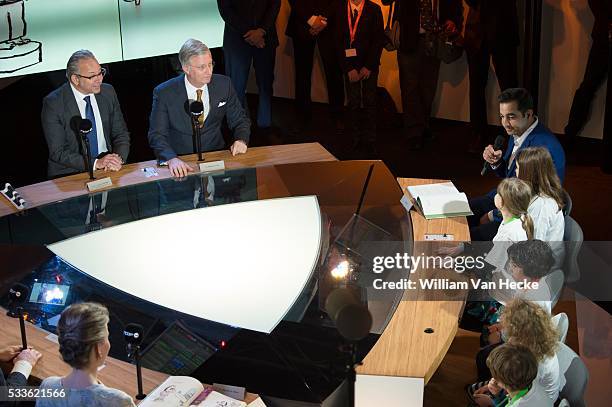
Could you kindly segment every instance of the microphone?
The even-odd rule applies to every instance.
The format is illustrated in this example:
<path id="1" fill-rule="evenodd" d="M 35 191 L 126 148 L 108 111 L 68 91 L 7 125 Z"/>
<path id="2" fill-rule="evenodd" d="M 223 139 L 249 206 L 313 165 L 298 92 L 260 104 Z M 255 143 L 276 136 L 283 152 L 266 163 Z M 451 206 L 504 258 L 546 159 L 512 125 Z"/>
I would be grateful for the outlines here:
<path id="1" fill-rule="evenodd" d="M 498 135 L 495 140 L 494 142 L 493 149 L 494 151 L 501 150 L 504 146 L 506 142 L 506 140 L 504 136 L 500 135 Z M 481 176 L 484 176 L 489 169 L 490 169 L 490 165 L 489 163 L 485 161 L 483 167 L 481 171 Z"/>
<path id="2" fill-rule="evenodd" d="M 142 343 L 144 330 L 142 325 L 135 323 L 130 323 L 125 326 L 123 333 L 124 339 L 127 345 L 128 359 L 134 359 L 136 364 L 137 378 L 138 394 L 134 397 L 138 400 L 143 400 L 147 395 L 143 393 L 142 378 L 140 358 L 140 344 Z"/>
<path id="3" fill-rule="evenodd" d="M 369 334 L 372 324 L 372 317 L 369 311 L 354 295 L 349 288 L 336 288 L 327 297 L 325 303 L 325 310 L 336 326 L 337 329 L 344 338 L 350 341 L 359 341 Z"/>
<path id="4" fill-rule="evenodd" d="M 26 302 L 30 291 L 28 287 L 21 283 L 17 283 L 9 289 L 9 310 L 6 315 L 13 318 L 19 318 L 20 328 L 22 343 L 22 350 L 28 349 L 27 343 L 27 339 L 22 305 Z"/>
<path id="5" fill-rule="evenodd" d="M 190 111 L 191 115 L 197 118 L 202 115 L 204 111 L 204 107 L 202 102 L 197 101 L 193 101 L 190 105 Z"/>
<path id="6" fill-rule="evenodd" d="M 197 100 L 192 102 L 189 106 L 190 113 L 192 118 L 193 125 L 192 127 L 193 133 L 194 147 L 198 155 L 198 161 L 203 161 L 204 159 L 202 154 L 201 139 L 201 132 L 199 122 L 199 118 L 203 116 L 204 112 L 204 107 L 203 102 Z"/>
<path id="7" fill-rule="evenodd" d="M 90 149 L 88 134 L 93 130 L 93 126 L 92 122 L 88 119 L 81 119 L 78 123 L 78 131 L 81 137 L 85 144 L 85 152 L 84 156 L 86 168 L 87 168 L 90 176 L 91 180 L 95 179 L 93 175 L 93 163 L 91 163 L 90 154 L 91 154 Z"/>
<path id="8" fill-rule="evenodd" d="M 87 134 L 92 131 L 93 127 L 93 126 L 92 122 L 88 119 L 82 119 L 79 124 L 78 130 L 82 137 L 85 139 L 87 138 Z"/>

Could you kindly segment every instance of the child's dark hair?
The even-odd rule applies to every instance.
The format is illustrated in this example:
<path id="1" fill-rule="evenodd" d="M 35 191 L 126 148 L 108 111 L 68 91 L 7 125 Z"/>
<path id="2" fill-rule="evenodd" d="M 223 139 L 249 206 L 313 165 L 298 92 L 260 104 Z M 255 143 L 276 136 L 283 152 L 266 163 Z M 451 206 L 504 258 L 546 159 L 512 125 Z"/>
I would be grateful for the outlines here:
<path id="1" fill-rule="evenodd" d="M 549 274 L 553 266 L 555 261 L 553 252 L 549 244 L 540 240 L 530 240 L 517 242 L 511 245 L 507 250 L 509 260 L 522 269 L 524 275 L 530 278 L 539 279 Z"/>
<path id="2" fill-rule="evenodd" d="M 495 348 L 489 355 L 486 361 L 487 366 L 490 370 L 493 378 L 505 386 L 507 390 L 513 392 L 528 388 L 536 378 L 538 370 L 538 364 L 535 357 L 527 347 L 521 345 L 511 344 L 504 344 Z"/>

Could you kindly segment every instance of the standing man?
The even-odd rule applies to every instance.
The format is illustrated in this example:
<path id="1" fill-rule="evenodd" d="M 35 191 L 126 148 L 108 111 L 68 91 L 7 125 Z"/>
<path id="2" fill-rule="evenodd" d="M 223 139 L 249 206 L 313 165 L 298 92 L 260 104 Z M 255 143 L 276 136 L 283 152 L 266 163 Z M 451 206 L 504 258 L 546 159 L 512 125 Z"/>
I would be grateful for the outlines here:
<path id="1" fill-rule="evenodd" d="M 425 136 L 431 136 L 429 121 L 433 102 L 437 87 L 440 62 L 431 52 L 428 39 L 432 33 L 438 30 L 443 30 L 450 33 L 460 33 L 463 19 L 463 5 L 462 0 L 382 0 L 383 4 L 388 5 L 395 1 L 394 19 L 400 23 L 400 48 L 397 53 L 403 113 L 404 134 L 409 139 L 409 149 L 421 149 Z"/>
<path id="2" fill-rule="evenodd" d="M 73 173 L 87 171 L 78 126 L 80 119 L 90 119 L 93 128 L 88 134 L 92 162 L 94 170 L 119 171 L 127 159 L 130 147 L 130 136 L 126 126 L 115 90 L 111 85 L 102 83 L 106 70 L 100 66 L 92 52 L 87 50 L 79 50 L 72 54 L 67 63 L 66 75 L 68 82 L 52 92 L 44 98 L 41 116 L 42 124 L 49 151 L 48 168 L 48 177 L 53 178 Z"/>
<path id="3" fill-rule="evenodd" d="M 189 107 L 191 102 L 198 101 L 203 103 L 204 111 L 197 123 L 201 128 L 201 145 L 203 151 L 210 151 L 224 148 L 225 144 L 221 131 L 222 120 L 227 117 L 227 122 L 235 140 L 230 149 L 233 155 L 246 153 L 250 134 L 250 122 L 232 86 L 230 78 L 223 75 L 213 74 L 214 63 L 209 48 L 199 40 L 189 39 L 182 45 L 178 56 L 184 73 L 157 86 L 154 90 L 150 126 L 148 134 L 149 144 L 161 164 L 167 164 L 173 177 L 183 177 L 194 169 L 180 159 L 177 155 L 194 153 L 193 128 Z"/>
<path id="4" fill-rule="evenodd" d="M 286 34 L 293 39 L 295 66 L 295 95 L 296 109 L 303 123 L 308 124 L 312 119 L 311 82 L 315 44 L 318 46 L 325 74 L 331 118 L 337 130 L 342 128 L 341 114 L 344 106 L 344 92 L 341 68 L 338 63 L 337 48 L 335 41 L 336 27 L 343 15 L 337 17 L 338 0 L 288 0 L 291 8 Z"/>
<path id="5" fill-rule="evenodd" d="M 257 126 L 264 131 L 269 131 L 272 123 L 271 114 L 271 100 L 273 93 L 273 85 L 276 48 L 279 44 L 275 24 L 280 8 L 280 0 L 217 0 L 220 14 L 225 22 L 223 45 L 226 72 L 231 79 L 242 106 L 246 109 L 246 89 L 251 63 L 254 65 L 259 96 L 259 101 L 257 115 Z"/>
<path id="6" fill-rule="evenodd" d="M 517 15 L 516 0 L 465 0 L 469 7 L 468 15 L 466 21 L 464 46 L 467 54 L 469 67 L 469 84 L 470 116 L 472 139 L 468 147 L 469 152 L 478 153 L 487 142 L 489 138 L 487 134 L 488 125 L 485 93 L 489 75 L 490 60 L 492 59 L 500 90 L 518 87 L 517 70 L 517 48 L 519 44 L 518 19 Z"/>

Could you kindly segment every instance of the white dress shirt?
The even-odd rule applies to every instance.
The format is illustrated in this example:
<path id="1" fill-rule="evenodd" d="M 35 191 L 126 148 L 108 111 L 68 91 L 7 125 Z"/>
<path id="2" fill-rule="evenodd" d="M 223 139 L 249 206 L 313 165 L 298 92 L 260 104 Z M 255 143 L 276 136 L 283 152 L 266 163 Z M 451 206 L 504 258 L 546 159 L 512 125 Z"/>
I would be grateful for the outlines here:
<path id="1" fill-rule="evenodd" d="M 204 120 L 206 120 L 210 110 L 210 103 L 208 87 L 206 83 L 202 88 L 202 101 L 204 108 Z M 187 95 L 190 102 L 197 100 L 197 90 L 200 89 L 193 86 L 188 80 L 186 75 L 184 78 Z"/>
<path id="2" fill-rule="evenodd" d="M 90 102 L 92 106 L 95 121 L 98 150 L 98 154 L 103 153 L 108 151 L 106 140 L 104 136 L 104 131 L 101 117 L 99 109 L 97 103 L 95 95 L 92 93 L 88 95 L 83 94 L 76 89 L 71 83 L 70 85 L 76 100 L 78 108 L 82 118 L 85 119 L 86 117 L 86 103 L 84 99 L 86 96 L 90 96 Z M 94 162 L 94 170 L 95 168 L 95 160 Z"/>
<path id="3" fill-rule="evenodd" d="M 519 137 L 513 136 L 514 140 L 514 144 L 512 152 L 509 160 L 507 164 L 509 169 L 511 165 L 511 164 L 514 160 L 516 156 L 517 150 L 521 147 L 525 140 L 538 124 L 539 120 L 536 116 L 536 119 L 532 125 L 520 136 Z"/>

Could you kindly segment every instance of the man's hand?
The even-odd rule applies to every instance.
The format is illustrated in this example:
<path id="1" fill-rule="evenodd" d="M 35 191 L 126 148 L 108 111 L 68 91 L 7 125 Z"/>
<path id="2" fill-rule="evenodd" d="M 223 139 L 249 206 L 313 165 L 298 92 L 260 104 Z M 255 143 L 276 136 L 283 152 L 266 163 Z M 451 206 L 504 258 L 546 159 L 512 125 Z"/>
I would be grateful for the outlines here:
<path id="1" fill-rule="evenodd" d="M 258 48 L 262 48 L 265 47 L 265 41 L 264 37 L 266 32 L 260 28 L 247 31 L 243 37 L 247 43 Z"/>
<path id="2" fill-rule="evenodd" d="M 312 36 L 316 36 L 317 35 L 327 27 L 327 18 L 319 15 L 320 16 L 316 16 L 316 18 L 313 23 L 309 31 Z"/>
<path id="3" fill-rule="evenodd" d="M 501 158 L 503 153 L 502 150 L 494 150 L 493 145 L 489 145 L 484 149 L 483 154 L 483 159 L 492 165 L 496 164 Z"/>
<path id="4" fill-rule="evenodd" d="M 247 149 L 247 145 L 244 141 L 240 140 L 236 140 L 232 145 L 231 144 L 230 151 L 233 156 L 239 155 L 237 154 L 242 154 L 246 153 Z"/>
<path id="5" fill-rule="evenodd" d="M 371 72 L 368 68 L 364 67 L 362 67 L 359 72 L 359 75 L 360 79 L 367 79 L 370 77 L 371 73 Z"/>
<path id="6" fill-rule="evenodd" d="M 494 395 L 497 395 L 502 389 L 495 380 L 494 378 L 490 379 L 488 384 L 487 385 L 488 390 Z"/>
<path id="7" fill-rule="evenodd" d="M 0 349 L 0 362 L 9 362 L 15 358 L 21 351 L 21 346 L 17 345 L 12 345 L 14 346 L 8 346 Z"/>
<path id="8" fill-rule="evenodd" d="M 189 173 L 195 171 L 191 166 L 184 162 L 180 158 L 176 157 L 168 160 L 168 165 L 170 172 L 172 176 L 180 178 L 185 177 Z"/>
<path id="9" fill-rule="evenodd" d="M 355 83 L 353 82 L 357 82 L 360 80 L 360 76 L 359 72 L 355 69 L 354 69 L 350 71 L 349 70 L 348 75 L 349 81 Z"/>
<path id="10" fill-rule="evenodd" d="M 457 32 L 457 28 L 454 22 L 450 20 L 448 20 L 444 23 L 443 27 L 444 31 L 448 33 L 455 33 Z"/>
<path id="11" fill-rule="evenodd" d="M 120 156 L 114 153 L 112 153 L 104 156 L 96 161 L 96 169 L 107 171 L 119 171 L 122 166 L 122 160 Z"/>
<path id="12" fill-rule="evenodd" d="M 15 357 L 15 362 L 22 360 L 27 362 L 33 367 L 34 367 L 42 356 L 42 354 L 38 351 L 34 349 L 30 348 L 22 351 Z"/>

